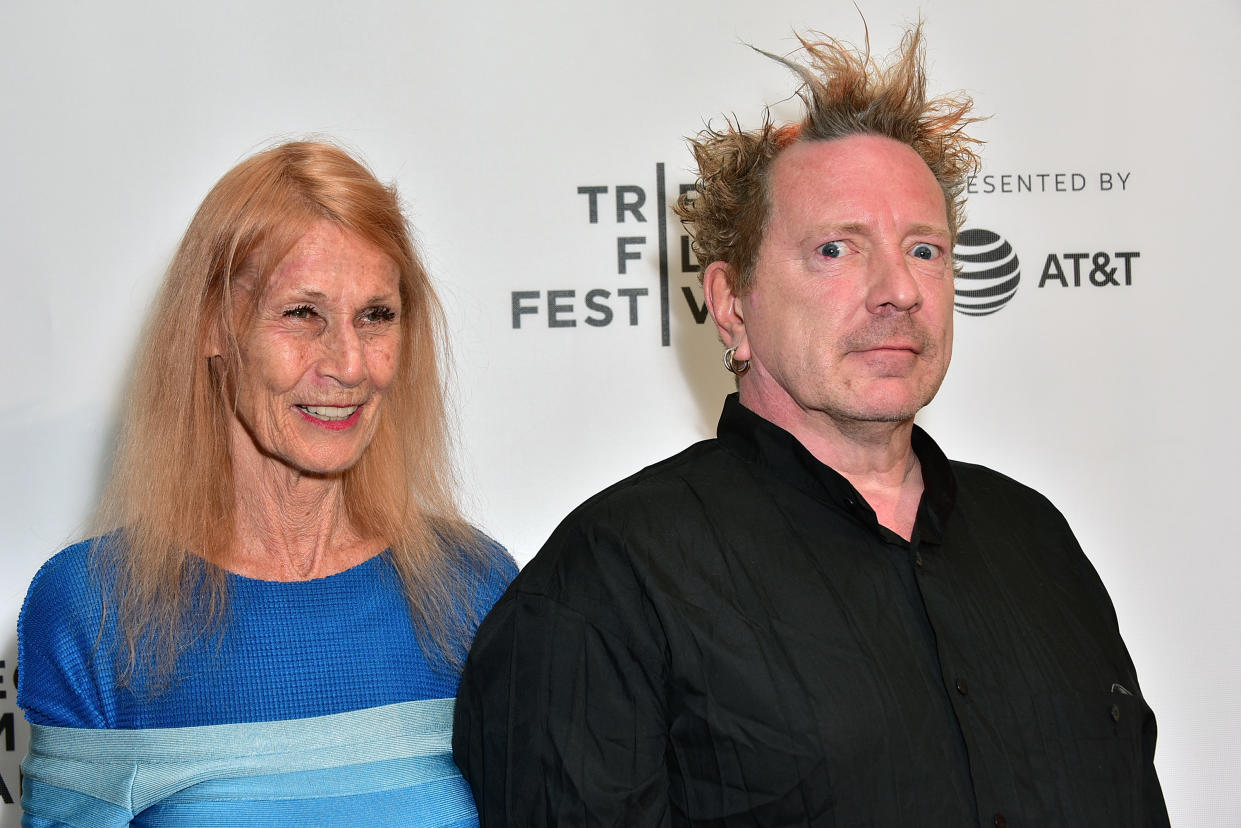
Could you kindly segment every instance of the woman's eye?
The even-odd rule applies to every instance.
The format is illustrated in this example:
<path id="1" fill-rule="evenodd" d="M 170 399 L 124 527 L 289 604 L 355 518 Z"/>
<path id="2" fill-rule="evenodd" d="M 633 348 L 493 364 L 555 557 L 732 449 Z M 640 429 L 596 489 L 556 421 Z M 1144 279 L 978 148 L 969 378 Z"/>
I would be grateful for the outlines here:
<path id="1" fill-rule="evenodd" d="M 920 243 L 915 245 L 911 248 L 910 253 L 913 257 L 925 260 L 933 260 L 939 258 L 941 252 L 938 247 L 927 243 Z"/>
<path id="2" fill-rule="evenodd" d="M 315 315 L 314 309 L 308 305 L 302 305 L 286 310 L 282 316 L 289 318 L 302 319 L 308 319 Z"/>
<path id="3" fill-rule="evenodd" d="M 379 306 L 370 309 L 363 314 L 362 318 L 363 322 L 372 323 L 392 322 L 396 317 L 396 312 L 385 306 Z"/>
<path id="4" fill-rule="evenodd" d="M 847 254 L 848 250 L 843 242 L 833 241 L 821 245 L 816 251 L 825 258 L 839 258 Z"/>

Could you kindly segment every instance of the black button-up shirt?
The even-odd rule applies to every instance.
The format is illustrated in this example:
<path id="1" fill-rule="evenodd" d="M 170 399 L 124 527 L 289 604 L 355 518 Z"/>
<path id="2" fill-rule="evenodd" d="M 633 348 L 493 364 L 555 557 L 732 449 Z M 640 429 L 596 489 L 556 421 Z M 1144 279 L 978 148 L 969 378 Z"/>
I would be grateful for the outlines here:
<path id="1" fill-rule="evenodd" d="M 592 497 L 565 520 L 481 625 L 457 699 L 454 754 L 474 790 L 483 825 L 748 826 L 1167 826 L 1167 815 L 1153 765 L 1155 722 L 1142 697 L 1107 594 L 1060 513 L 1038 493 L 986 468 L 949 461 L 920 429 L 913 436 L 926 487 L 910 542 L 885 528 L 853 487 L 784 431 L 742 407 L 734 395 L 726 403 L 717 435 Z"/>

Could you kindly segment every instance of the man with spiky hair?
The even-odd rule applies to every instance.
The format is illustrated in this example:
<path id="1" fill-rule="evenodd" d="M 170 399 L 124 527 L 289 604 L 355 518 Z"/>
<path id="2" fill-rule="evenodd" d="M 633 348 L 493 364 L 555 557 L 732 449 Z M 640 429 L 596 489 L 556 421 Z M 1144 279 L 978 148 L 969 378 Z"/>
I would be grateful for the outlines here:
<path id="1" fill-rule="evenodd" d="M 709 129 L 692 142 L 700 173 L 696 194 L 677 207 L 694 236 L 707 303 L 739 388 L 724 404 L 717 435 L 588 499 L 561 524 L 480 627 L 458 695 L 453 749 L 486 825 L 695 826 L 1167 826 L 1167 816 L 1153 762 L 1156 723 L 1141 693 L 1107 593 L 1060 513 L 1040 494 L 987 468 L 948 460 L 913 418 L 941 386 L 952 348 L 953 244 L 960 225 L 965 177 L 974 169 L 968 97 L 926 98 L 920 25 L 909 31 L 889 64 L 828 38 L 803 39 L 802 61 L 776 58 L 800 74 L 807 115 L 799 125 Z"/>

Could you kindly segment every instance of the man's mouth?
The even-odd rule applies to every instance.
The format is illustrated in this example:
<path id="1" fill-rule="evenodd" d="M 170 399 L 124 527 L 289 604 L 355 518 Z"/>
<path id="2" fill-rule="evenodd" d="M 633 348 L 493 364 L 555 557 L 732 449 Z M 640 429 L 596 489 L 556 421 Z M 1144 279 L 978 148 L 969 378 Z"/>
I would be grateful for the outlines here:
<path id="1" fill-rule="evenodd" d="M 893 342 L 891 343 L 880 343 L 872 345 L 862 349 L 861 352 L 904 352 L 911 353 L 916 355 L 921 353 L 922 348 L 913 343 Z"/>

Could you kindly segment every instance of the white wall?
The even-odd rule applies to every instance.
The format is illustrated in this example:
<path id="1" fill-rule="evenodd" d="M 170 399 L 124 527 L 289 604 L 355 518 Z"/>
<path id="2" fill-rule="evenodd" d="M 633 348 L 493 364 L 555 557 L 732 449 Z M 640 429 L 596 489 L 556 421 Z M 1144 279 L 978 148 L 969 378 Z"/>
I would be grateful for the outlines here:
<path id="1" fill-rule="evenodd" d="M 727 381 L 712 330 L 695 324 L 680 288 L 696 284 L 680 267 L 680 225 L 669 221 L 670 347 L 661 344 L 655 170 L 665 164 L 667 197 L 692 179 L 682 137 L 724 112 L 754 124 L 764 103 L 793 118 L 791 75 L 740 44 L 786 52 L 792 27 L 814 27 L 857 41 L 863 30 L 853 3 L 793 0 L 522 4 L 330 2 L 7 4 L 0 12 L 0 263 L 5 301 L 0 308 L 0 544 L 0 717 L 14 711 L 15 620 L 27 581 L 41 561 L 75 535 L 95 496 L 114 430 L 117 396 L 148 300 L 186 223 L 209 186 L 236 161 L 275 138 L 325 132 L 358 149 L 383 178 L 397 180 L 450 310 L 462 455 L 471 514 L 525 562 L 563 514 L 596 489 L 711 432 Z M 1021 258 L 1021 285 L 1008 306 L 988 317 L 957 316 L 956 360 L 941 395 L 921 419 L 952 456 L 994 466 L 1045 491 L 1067 514 L 1107 584 L 1160 726 L 1159 766 L 1174 824 L 1241 825 L 1241 647 L 1235 598 L 1241 570 L 1232 519 L 1241 455 L 1237 439 L 1238 159 L 1241 8 L 1235 0 L 1192 0 L 1181 5 L 1075 0 L 983 5 L 961 0 L 872 0 L 863 6 L 877 50 L 894 47 L 901 24 L 925 15 L 934 89 L 968 88 L 990 120 L 978 128 L 995 193 L 979 180 L 968 223 L 1003 235 Z M 0 777 L 15 798 L 25 736 L 20 713 L 0 728 Z M 1091 286 L 1090 258 L 1129 251 L 1131 284 Z M 548 327 L 547 291 L 574 290 L 573 327 Z M 615 220 L 616 186 L 642 187 L 644 222 Z M 1072 284 L 1071 253 L 1087 253 L 1081 288 L 1041 280 L 1053 253 Z M 610 292 L 611 325 L 588 326 L 584 295 L 594 288 Z M 512 291 L 540 291 L 539 309 L 512 327 Z M 1000 177 L 1042 174 L 1048 191 L 999 192 Z M 646 237 L 626 275 L 617 274 L 617 236 Z M 606 186 L 597 224 L 589 224 L 587 186 Z M 643 289 L 634 326 L 620 288 Z M 0 805 L 0 826 L 18 825 L 17 805 Z"/>

